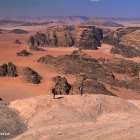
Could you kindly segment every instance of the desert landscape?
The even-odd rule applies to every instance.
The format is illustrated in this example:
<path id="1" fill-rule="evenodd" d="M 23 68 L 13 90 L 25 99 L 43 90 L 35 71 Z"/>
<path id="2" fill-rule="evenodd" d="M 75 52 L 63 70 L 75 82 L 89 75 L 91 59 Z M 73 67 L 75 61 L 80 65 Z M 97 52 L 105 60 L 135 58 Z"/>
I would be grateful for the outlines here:
<path id="1" fill-rule="evenodd" d="M 66 16 L 62 15 L 48 16 L 20 16 L 24 13 L 19 12 L 19 16 L 10 16 L 0 15 L 0 140 L 89 140 L 140 140 L 140 135 L 139 131 L 140 127 L 140 41 L 140 18 L 134 16 L 130 17 L 114 16 L 89 16 Z M 53 98 L 52 88 L 56 88 L 55 98 Z M 95 4 L 99 3 L 103 4 L 102 1 L 89 1 Z M 39 3 L 35 0 L 34 5 Z M 42 4 L 40 8 L 43 7 L 43 1 L 41 0 Z M 65 5 L 68 11 L 68 6 Z M 2 1 L 0 4 L 4 4 Z"/>

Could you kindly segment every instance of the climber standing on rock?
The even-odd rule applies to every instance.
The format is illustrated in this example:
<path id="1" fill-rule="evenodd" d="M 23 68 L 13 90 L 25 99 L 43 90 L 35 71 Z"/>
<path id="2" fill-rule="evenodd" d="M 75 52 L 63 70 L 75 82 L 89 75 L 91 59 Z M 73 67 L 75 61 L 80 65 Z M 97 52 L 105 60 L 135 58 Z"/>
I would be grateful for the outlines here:
<path id="1" fill-rule="evenodd" d="M 83 93 L 83 86 L 81 85 L 79 87 L 81 97 Z"/>
<path id="2" fill-rule="evenodd" d="M 55 99 L 56 91 L 55 85 L 52 90 L 53 98 L 54 99 Z"/>

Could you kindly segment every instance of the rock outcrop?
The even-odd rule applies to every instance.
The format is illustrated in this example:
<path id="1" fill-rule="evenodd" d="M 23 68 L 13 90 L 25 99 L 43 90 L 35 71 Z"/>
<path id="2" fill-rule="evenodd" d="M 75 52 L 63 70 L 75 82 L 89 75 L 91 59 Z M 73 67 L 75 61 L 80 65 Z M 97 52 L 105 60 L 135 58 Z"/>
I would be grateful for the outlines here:
<path id="1" fill-rule="evenodd" d="M 54 81 L 57 92 L 57 94 L 63 95 L 61 94 L 65 95 L 68 95 L 70 93 L 71 85 L 68 83 L 66 78 L 65 77 L 57 76 L 58 77 L 53 77 L 53 81 Z"/>
<path id="2" fill-rule="evenodd" d="M 26 82 L 35 84 L 39 84 L 41 81 L 42 77 L 36 72 L 30 68 L 28 67 L 26 67 L 21 70 L 19 68 L 17 71 L 17 67 L 11 62 L 7 63 L 9 64 L 4 64 L 1 66 L 0 67 L 0 77 L 6 77 L 4 76 L 14 77 L 19 76 L 25 79 L 26 81 Z"/>
<path id="3" fill-rule="evenodd" d="M 8 33 L 22 34 L 27 34 L 28 32 L 28 31 L 20 29 L 14 29 Z"/>
<path id="4" fill-rule="evenodd" d="M 25 67 L 27 68 L 24 68 L 21 74 L 22 76 L 26 81 L 26 82 L 35 84 L 39 84 L 41 81 L 42 77 L 36 72 L 30 68 L 29 67 Z"/>
<path id="5" fill-rule="evenodd" d="M 102 40 L 104 44 L 105 43 L 110 44 L 115 46 L 116 47 L 111 49 L 111 53 L 118 54 L 120 54 L 124 56 L 125 57 L 130 57 L 128 58 L 135 57 L 139 57 L 140 55 L 140 41 L 139 43 L 140 35 L 140 27 L 129 27 L 125 28 L 121 28 L 111 32 L 105 36 L 104 37 Z"/>
<path id="6" fill-rule="evenodd" d="M 45 34 L 39 33 L 38 31 L 35 36 L 31 36 L 28 42 L 29 45 L 32 46 L 45 46 L 62 47 L 69 47 L 74 46 L 85 49 L 98 49 L 96 48 L 100 46 L 100 40 L 101 40 L 103 36 L 102 35 L 102 30 L 93 26 L 79 26 L 75 27 L 67 26 L 56 26 L 52 27 L 48 27 Z"/>
<path id="7" fill-rule="evenodd" d="M 79 86 L 82 85 L 83 87 L 83 91 L 81 91 L 85 94 L 103 94 L 112 96 L 116 96 L 116 95 L 106 89 L 104 85 L 100 83 L 96 80 L 92 79 L 87 79 L 81 74 L 76 76 L 77 78 L 73 85 L 72 86 L 71 92 L 69 93 L 74 94 L 75 94 L 79 93 L 80 95 Z"/>
<path id="8" fill-rule="evenodd" d="M 13 42 L 16 44 L 21 44 L 21 43 L 18 39 Z"/>
<path id="9" fill-rule="evenodd" d="M 45 56 L 40 58 L 38 61 L 52 66 L 53 67 L 54 67 L 61 72 L 62 72 L 65 74 L 69 74 L 78 75 L 78 79 L 80 79 L 81 80 L 77 80 L 72 87 L 72 92 L 70 91 L 71 94 L 78 94 L 77 90 L 79 89 L 79 85 L 83 84 L 84 88 L 84 93 L 91 93 L 89 92 L 96 94 L 103 94 L 114 95 L 106 89 L 100 82 L 103 81 L 108 81 L 108 79 L 113 79 L 114 77 L 111 71 L 109 71 L 103 68 L 96 59 L 92 58 L 80 50 L 75 50 L 71 55 L 67 55 L 61 56 L 56 57 L 56 58 L 50 55 Z M 88 90 L 89 87 L 92 90 Z M 87 81 L 91 81 L 91 85 L 90 82 Z M 88 70 L 88 75 L 87 73 Z M 96 86 L 91 86 L 94 85 Z M 79 76 L 80 74 L 80 78 Z"/>
<path id="10" fill-rule="evenodd" d="M 126 60 L 121 58 L 107 59 L 100 58 L 99 60 L 98 58 L 98 60 L 102 66 L 106 69 L 108 69 L 114 73 L 120 74 L 124 74 L 125 75 L 123 79 L 124 80 L 113 78 L 115 79 L 111 79 L 106 82 L 112 86 L 118 87 L 121 88 L 132 89 L 133 91 L 137 91 L 139 94 L 140 90 L 140 77 L 139 79 L 140 73 L 140 64 L 138 63 L 132 62 L 134 61 Z M 129 78 L 124 78 L 127 76 Z"/>
<path id="11" fill-rule="evenodd" d="M 47 42 L 46 35 L 42 33 L 38 32 L 35 34 L 35 35 L 30 37 L 28 43 L 30 46 L 42 46 L 47 45 Z"/>
<path id="12" fill-rule="evenodd" d="M 27 56 L 31 55 L 31 53 L 26 51 L 27 50 L 23 50 L 20 52 L 16 53 L 18 57 L 19 56 Z"/>
<path id="13" fill-rule="evenodd" d="M 78 28 L 77 26 L 73 32 L 74 40 L 74 45 L 79 48 L 87 49 L 91 49 L 96 50 L 101 44 L 100 45 L 100 41 L 102 38 L 102 30 L 98 28 L 96 28 L 93 26 L 78 26 Z"/>
<path id="14" fill-rule="evenodd" d="M 115 73 L 122 74 L 129 74 L 131 76 L 139 76 L 140 66 L 140 64 L 137 63 L 130 60 L 126 60 L 122 58 L 118 58 L 106 59 L 102 60 L 102 58 L 98 59 L 99 62 L 102 62 L 102 66 L 107 69 L 109 69 L 111 71 Z"/>
<path id="15" fill-rule="evenodd" d="M 0 76 L 5 77 L 5 76 L 16 77 L 17 76 L 17 72 L 16 67 L 12 62 L 7 63 L 9 64 L 4 64 L 1 66 L 0 67 Z"/>
<path id="16" fill-rule="evenodd" d="M 63 26 L 53 26 L 55 27 L 51 27 L 47 28 L 46 32 L 46 36 L 47 40 L 49 46 L 58 47 L 70 47 L 74 45 L 73 39 L 70 31 L 64 29 L 66 28 Z"/>

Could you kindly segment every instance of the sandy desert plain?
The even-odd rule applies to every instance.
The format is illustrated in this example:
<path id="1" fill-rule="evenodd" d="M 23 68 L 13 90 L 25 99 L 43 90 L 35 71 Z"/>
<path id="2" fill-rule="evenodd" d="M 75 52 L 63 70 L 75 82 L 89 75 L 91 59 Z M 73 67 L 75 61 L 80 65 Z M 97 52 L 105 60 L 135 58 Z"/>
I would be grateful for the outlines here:
<path id="1" fill-rule="evenodd" d="M 71 54 L 75 50 L 79 49 L 76 47 L 43 47 L 44 51 L 30 51 L 28 43 L 28 39 L 37 32 L 40 31 L 45 34 L 46 28 L 53 25 L 33 26 L 19 26 L 15 24 L 10 24 L 6 25 L 1 25 L 2 33 L 0 36 L 0 65 L 10 62 L 16 65 L 18 71 L 25 67 L 30 67 L 42 76 L 41 84 L 37 84 L 27 83 L 21 76 L 13 77 L 0 77 L 0 98 L 4 99 L 0 103 L 0 139 L 5 140 L 9 139 L 16 140 L 102 140 L 140 140 L 140 93 L 134 91 L 129 89 L 119 88 L 116 90 L 111 89 L 109 85 L 105 85 L 107 89 L 117 95 L 119 97 L 97 94 L 85 94 L 81 97 L 79 94 L 75 95 L 56 95 L 61 99 L 52 99 L 52 95 L 51 90 L 54 84 L 51 78 L 59 75 L 66 78 L 69 84 L 73 84 L 76 80 L 76 76 L 71 74 L 64 74 L 52 67 L 36 61 L 41 57 L 47 55 L 57 56 L 60 55 Z M 81 50 L 95 59 L 102 57 L 108 59 L 113 58 L 124 58 L 120 55 L 112 54 L 110 52 L 112 45 L 102 43 L 98 50 Z M 29 34 L 20 34 L 8 33 L 13 29 L 23 29 L 29 31 Z M 26 57 L 16 55 L 16 53 L 24 49 L 34 54 Z M 114 73 L 116 79 L 125 79 L 124 75 Z M 140 58 L 125 58 L 135 62 L 140 63 Z M 17 44 L 13 43 L 17 39 L 23 44 Z M 2 133 L 6 133 L 3 136 Z"/>

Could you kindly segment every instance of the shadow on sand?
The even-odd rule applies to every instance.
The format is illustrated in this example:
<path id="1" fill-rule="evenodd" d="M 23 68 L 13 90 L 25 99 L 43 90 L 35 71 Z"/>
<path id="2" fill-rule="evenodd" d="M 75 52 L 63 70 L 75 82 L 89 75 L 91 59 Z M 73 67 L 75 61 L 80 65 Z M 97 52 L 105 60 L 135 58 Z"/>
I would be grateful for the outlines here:
<path id="1" fill-rule="evenodd" d="M 62 97 L 56 97 L 53 99 L 60 99 L 64 98 L 64 96 Z"/>

